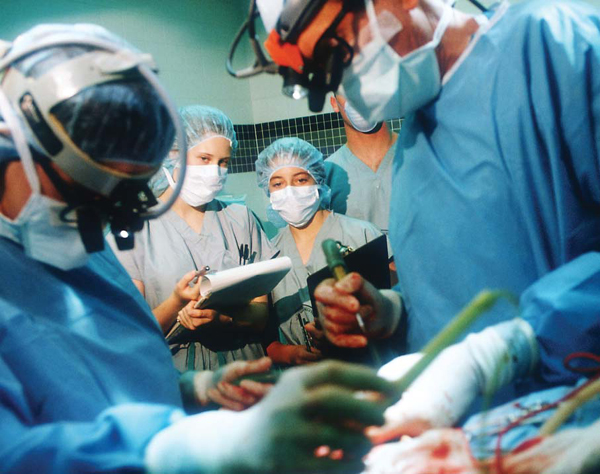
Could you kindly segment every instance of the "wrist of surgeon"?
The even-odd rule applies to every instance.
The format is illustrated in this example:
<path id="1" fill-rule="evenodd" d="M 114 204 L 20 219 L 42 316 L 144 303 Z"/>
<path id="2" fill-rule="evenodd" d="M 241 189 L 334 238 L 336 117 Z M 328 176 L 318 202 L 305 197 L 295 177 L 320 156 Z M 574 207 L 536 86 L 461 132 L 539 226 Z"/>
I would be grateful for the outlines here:
<path id="1" fill-rule="evenodd" d="M 264 373 L 270 370 L 272 363 L 269 358 L 265 357 L 254 361 L 237 361 L 229 364 L 215 371 L 203 371 L 195 373 L 193 379 L 193 389 L 196 401 L 202 407 L 213 405 L 235 411 L 241 411 L 257 403 L 268 393 L 272 385 L 251 380 L 247 380 L 243 378 L 255 374 Z"/>
<path id="2" fill-rule="evenodd" d="M 345 347 L 363 347 L 367 345 L 369 339 L 379 339 L 391 336 L 395 331 L 400 321 L 402 310 L 400 294 L 392 290 L 379 290 L 358 274 L 353 272 L 336 282 L 331 278 L 318 285 L 314 293 L 319 309 L 319 318 L 328 340 L 336 346 Z"/>
<path id="3" fill-rule="evenodd" d="M 400 293 L 394 290 L 385 290 L 380 290 L 380 294 L 382 298 L 382 309 L 378 327 L 379 333 L 379 338 L 383 338 L 390 337 L 397 329 L 403 315 L 403 310 L 402 299 Z"/>

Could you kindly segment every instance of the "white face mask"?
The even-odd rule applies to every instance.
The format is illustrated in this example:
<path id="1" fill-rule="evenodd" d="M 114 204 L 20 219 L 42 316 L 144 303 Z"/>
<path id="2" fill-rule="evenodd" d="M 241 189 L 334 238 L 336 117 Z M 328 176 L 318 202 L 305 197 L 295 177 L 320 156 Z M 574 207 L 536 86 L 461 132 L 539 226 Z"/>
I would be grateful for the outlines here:
<path id="1" fill-rule="evenodd" d="M 181 191 L 180 196 L 186 203 L 193 207 L 197 207 L 212 201 L 223 188 L 227 177 L 227 168 L 216 165 L 188 165 L 186 169 L 185 180 Z M 175 182 L 166 168 L 162 168 L 172 189 L 175 187 Z"/>
<path id="2" fill-rule="evenodd" d="M 437 96 L 441 88 L 441 79 L 438 61 L 435 51 L 451 20 L 452 8 L 446 4 L 431 41 L 403 57 L 399 56 L 387 42 L 402 29 L 401 23 L 389 11 L 383 11 L 377 16 L 374 9 L 373 0 L 366 0 L 366 7 L 372 39 L 353 60 L 351 64 L 344 73 L 341 93 L 351 101 L 361 115 L 370 122 L 378 122 L 389 119 L 401 118 L 427 104 Z"/>
<path id="3" fill-rule="evenodd" d="M 76 225 L 63 222 L 60 218 L 61 213 L 67 205 L 43 195 L 33 193 L 15 220 L 13 221 L 0 214 L 0 234 L 22 245 L 26 254 L 34 259 L 65 271 L 85 265 L 89 258 Z"/>
<path id="4" fill-rule="evenodd" d="M 286 186 L 284 189 L 275 191 L 270 194 L 270 200 L 272 209 L 278 212 L 279 214 L 286 222 L 294 227 L 302 227 L 309 223 L 319 208 L 320 202 L 319 189 L 319 185 L 309 185 L 307 186 Z"/>
<path id="5" fill-rule="evenodd" d="M 344 110 L 347 118 L 353 128 L 358 131 L 363 133 L 367 133 L 372 131 L 378 126 L 380 122 L 373 122 L 366 120 L 363 116 L 359 114 L 357 110 L 352 107 L 348 101 L 346 101 L 344 106 Z"/>

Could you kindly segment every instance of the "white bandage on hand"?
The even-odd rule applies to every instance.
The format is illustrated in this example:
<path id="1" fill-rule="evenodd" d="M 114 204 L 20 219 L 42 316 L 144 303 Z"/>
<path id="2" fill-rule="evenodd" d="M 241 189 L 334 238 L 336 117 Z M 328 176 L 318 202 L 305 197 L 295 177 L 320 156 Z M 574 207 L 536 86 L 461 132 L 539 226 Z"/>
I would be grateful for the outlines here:
<path id="1" fill-rule="evenodd" d="M 208 394 L 208 391 L 215 386 L 214 377 L 214 372 L 210 371 L 202 371 L 195 374 L 193 379 L 194 391 L 197 399 L 202 406 L 206 406 L 211 400 Z"/>
<path id="2" fill-rule="evenodd" d="M 466 412 L 477 395 L 491 393 L 519 377 L 529 373 L 537 363 L 537 343 L 531 326 L 521 318 L 516 319 L 490 327 L 479 333 L 469 335 L 465 340 L 444 350 L 409 388 L 398 402 L 386 411 L 386 425 L 383 430 L 397 428 L 401 431 L 402 425 L 417 427 L 417 432 L 432 427 L 445 427 L 452 426 Z M 398 380 L 420 358 L 421 354 L 411 354 L 396 359 L 385 365 L 379 370 L 379 375 L 389 380 Z M 419 434 L 409 429 L 406 434 Z"/>
<path id="3" fill-rule="evenodd" d="M 146 473 L 151 474 L 202 472 L 217 474 L 224 472 L 231 472 L 229 464 L 236 460 L 236 435 L 248 432 L 253 423 L 254 411 L 250 409 L 242 413 L 225 410 L 212 411 L 197 415 L 185 417 L 155 435 L 146 448 L 145 459 Z"/>

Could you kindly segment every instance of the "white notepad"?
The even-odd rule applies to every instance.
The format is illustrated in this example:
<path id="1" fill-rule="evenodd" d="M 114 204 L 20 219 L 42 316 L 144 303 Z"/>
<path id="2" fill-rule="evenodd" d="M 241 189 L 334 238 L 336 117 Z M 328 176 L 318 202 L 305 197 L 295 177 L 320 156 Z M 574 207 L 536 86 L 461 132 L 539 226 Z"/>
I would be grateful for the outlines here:
<path id="1" fill-rule="evenodd" d="M 200 298 L 194 308 L 214 308 L 244 305 L 253 299 L 271 292 L 292 268 L 292 263 L 290 257 L 281 257 L 241 266 L 202 276 L 200 282 Z"/>

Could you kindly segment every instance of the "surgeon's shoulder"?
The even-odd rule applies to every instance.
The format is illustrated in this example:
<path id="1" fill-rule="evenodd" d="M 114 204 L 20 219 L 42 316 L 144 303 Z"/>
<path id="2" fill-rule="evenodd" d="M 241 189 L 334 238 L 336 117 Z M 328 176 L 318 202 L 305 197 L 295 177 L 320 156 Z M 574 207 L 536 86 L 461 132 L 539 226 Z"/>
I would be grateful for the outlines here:
<path id="1" fill-rule="evenodd" d="M 238 219 L 246 219 L 255 218 L 254 214 L 249 207 L 244 204 L 233 202 L 227 202 L 216 199 L 212 201 L 218 206 L 220 212 L 229 216 L 234 217 Z"/>
<path id="2" fill-rule="evenodd" d="M 222 212 L 234 214 L 243 214 L 247 212 L 247 206 L 243 204 L 236 202 L 231 202 L 217 198 L 216 198 L 208 204 L 207 210 L 218 212 Z"/>
<path id="3" fill-rule="evenodd" d="M 325 163 L 329 162 L 330 163 L 335 163 L 339 164 L 343 162 L 346 154 L 349 151 L 347 145 L 344 145 L 339 148 L 333 153 L 325 160 Z"/>
<path id="4" fill-rule="evenodd" d="M 546 37 L 550 36 L 562 41 L 566 41 L 576 36 L 590 36 L 597 39 L 600 22 L 600 11 L 587 3 L 579 0 L 535 0 L 511 6 L 515 17 L 529 24 L 530 29 L 539 26 L 540 30 Z"/>

